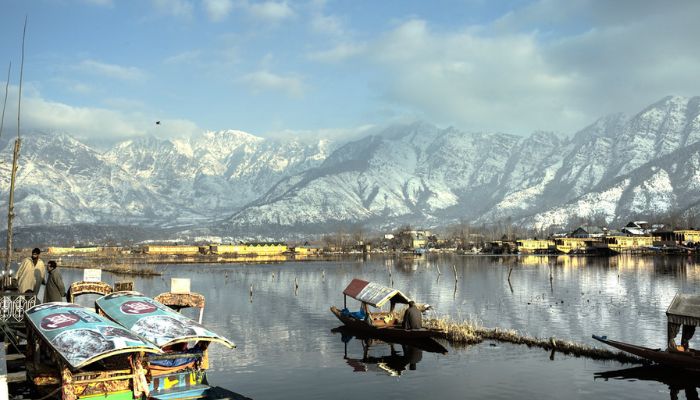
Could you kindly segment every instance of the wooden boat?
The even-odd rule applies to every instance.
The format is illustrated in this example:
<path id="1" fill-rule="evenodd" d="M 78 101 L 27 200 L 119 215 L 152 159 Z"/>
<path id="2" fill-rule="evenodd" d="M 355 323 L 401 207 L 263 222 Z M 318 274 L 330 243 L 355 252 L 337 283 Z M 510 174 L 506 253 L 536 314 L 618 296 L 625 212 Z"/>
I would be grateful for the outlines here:
<path id="1" fill-rule="evenodd" d="M 94 398 L 98 396 L 105 399 L 131 399 L 140 397 L 145 387 L 145 371 L 141 366 L 141 358 L 143 354 L 159 354 L 163 351 L 153 344 L 140 338 L 136 335 L 90 309 L 70 303 L 55 302 L 37 305 L 26 311 L 27 343 L 26 356 L 28 380 L 37 387 L 39 392 L 49 397 L 55 394 L 58 398 L 70 400 Z"/>
<path id="2" fill-rule="evenodd" d="M 332 333 L 341 333 L 341 341 L 346 343 L 354 338 L 361 341 L 379 341 L 387 343 L 392 343 L 400 345 L 413 347 L 423 351 L 442 354 L 447 354 L 448 350 L 441 344 L 432 338 L 406 339 L 383 339 L 378 339 L 361 331 L 355 330 L 344 325 L 331 329 Z"/>
<path id="3" fill-rule="evenodd" d="M 344 324 L 348 327 L 361 332 L 378 337 L 390 339 L 416 339 L 440 336 L 444 334 L 442 330 L 424 328 L 418 329 L 406 329 L 402 327 L 402 313 L 394 311 L 396 304 L 408 304 L 411 300 L 399 290 L 387 287 L 373 282 L 369 282 L 359 279 L 353 279 L 343 292 L 344 296 L 344 308 L 341 310 L 334 306 L 330 308 L 331 312 Z M 350 312 L 347 308 L 347 296 L 357 300 L 362 304 L 359 312 Z M 381 309 L 385 304 L 390 304 L 390 311 L 382 311 Z M 370 312 L 368 306 L 372 306 L 380 311 Z"/>
<path id="4" fill-rule="evenodd" d="M 113 290 L 112 286 L 104 282 L 98 281 L 99 282 L 89 281 L 78 281 L 71 284 L 68 291 L 68 301 L 71 303 L 75 303 L 75 299 L 80 296 L 90 294 L 102 295 L 103 296 L 111 293 Z"/>
<path id="5" fill-rule="evenodd" d="M 156 345 L 165 354 L 149 356 L 144 359 L 144 364 L 147 371 L 149 397 L 159 399 L 199 398 L 210 397 L 211 388 L 206 381 L 206 371 L 209 367 L 208 346 L 212 343 L 219 343 L 234 349 L 235 344 L 165 305 L 137 292 L 115 292 L 95 300 L 97 309 L 109 318 L 143 339 Z"/>
<path id="6" fill-rule="evenodd" d="M 690 348 L 689 342 L 694 334 L 696 327 L 700 325 L 700 295 L 685 294 L 677 293 L 667 310 L 667 349 L 663 350 L 659 348 L 654 349 L 608 339 L 604 336 L 591 336 L 596 340 L 621 350 L 656 363 L 676 368 L 700 371 L 700 351 Z M 676 345 L 675 338 L 682 329 L 681 345 Z"/>

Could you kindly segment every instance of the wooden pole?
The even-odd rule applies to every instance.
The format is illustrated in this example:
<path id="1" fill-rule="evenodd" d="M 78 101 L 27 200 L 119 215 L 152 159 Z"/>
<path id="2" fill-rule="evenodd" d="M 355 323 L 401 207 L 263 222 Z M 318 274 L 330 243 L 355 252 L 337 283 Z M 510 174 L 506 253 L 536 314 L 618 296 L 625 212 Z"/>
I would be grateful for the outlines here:
<path id="1" fill-rule="evenodd" d="M 12 167 L 8 209 L 7 247 L 6 252 L 5 268 L 6 276 L 9 271 L 9 266 L 12 258 L 13 244 L 13 239 L 12 224 L 14 216 L 14 190 L 18 164 L 18 160 L 21 143 L 20 133 L 21 109 L 21 102 L 23 75 L 24 56 L 27 21 L 27 16 L 25 20 L 23 32 L 20 72 L 17 121 L 17 140 L 16 138 L 13 154 L 13 165 Z"/>
<path id="2" fill-rule="evenodd" d="M 11 66 L 11 62 L 10 62 L 8 67 L 8 71 L 5 90 L 4 101 L 3 106 L 2 115 L 0 118 L 0 136 L 1 136 L 4 124 L 4 117 L 5 113 L 8 94 L 9 82 L 10 78 Z"/>

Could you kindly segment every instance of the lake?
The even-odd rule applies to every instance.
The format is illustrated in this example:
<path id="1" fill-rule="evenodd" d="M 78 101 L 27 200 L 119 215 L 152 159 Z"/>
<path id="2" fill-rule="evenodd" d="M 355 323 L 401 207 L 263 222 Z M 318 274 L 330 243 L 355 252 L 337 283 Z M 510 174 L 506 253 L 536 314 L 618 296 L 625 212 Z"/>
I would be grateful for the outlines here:
<path id="1" fill-rule="evenodd" d="M 343 306 L 342 290 L 355 277 L 396 287 L 419 302 L 431 304 L 434 309 L 427 316 L 448 316 L 456 320 L 478 321 L 482 326 L 515 329 L 528 336 L 551 337 L 601 347 L 606 347 L 590 338 L 593 333 L 650 347 L 666 347 L 665 310 L 677 292 L 700 293 L 700 264 L 696 258 L 683 257 L 455 256 L 430 255 L 420 258 L 371 257 L 345 257 L 338 260 L 252 264 L 158 265 L 163 276 L 130 278 L 103 273 L 105 282 L 135 279 L 135 289 L 151 296 L 169 290 L 171 277 L 191 278 L 191 290 L 206 295 L 204 324 L 235 342 L 238 347 L 232 351 L 213 344 L 210 354 L 212 368 L 208 375 L 210 382 L 254 399 L 355 399 L 359 397 L 429 399 L 506 399 L 517 398 L 636 399 L 692 398 L 700 380 L 656 371 L 614 361 L 600 361 L 550 353 L 541 349 L 492 341 L 470 346 L 454 346 L 442 341 L 450 353 L 443 355 L 394 344 L 374 342 L 364 351 L 365 342 L 331 331 L 342 324 L 329 312 L 330 305 Z M 81 270 L 62 269 L 66 283 L 82 278 Z M 348 299 L 349 308 L 359 308 L 354 300 Z"/>

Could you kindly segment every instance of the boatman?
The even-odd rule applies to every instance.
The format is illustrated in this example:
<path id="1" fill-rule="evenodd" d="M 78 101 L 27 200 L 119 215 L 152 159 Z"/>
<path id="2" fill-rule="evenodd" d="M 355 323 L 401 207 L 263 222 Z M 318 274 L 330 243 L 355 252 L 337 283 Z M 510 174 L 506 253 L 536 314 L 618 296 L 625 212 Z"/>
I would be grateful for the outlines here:
<path id="1" fill-rule="evenodd" d="M 17 272 L 18 287 L 19 293 L 32 293 L 36 294 L 38 293 L 45 276 L 45 267 L 43 262 L 39 257 L 41 252 L 39 248 L 34 248 L 31 254 L 31 258 L 25 258 L 22 262 Z"/>
<path id="2" fill-rule="evenodd" d="M 414 301 L 409 301 L 409 308 L 405 311 L 403 319 L 403 325 L 404 329 L 412 330 L 413 329 L 422 329 L 422 317 L 421 313 L 416 306 Z"/>

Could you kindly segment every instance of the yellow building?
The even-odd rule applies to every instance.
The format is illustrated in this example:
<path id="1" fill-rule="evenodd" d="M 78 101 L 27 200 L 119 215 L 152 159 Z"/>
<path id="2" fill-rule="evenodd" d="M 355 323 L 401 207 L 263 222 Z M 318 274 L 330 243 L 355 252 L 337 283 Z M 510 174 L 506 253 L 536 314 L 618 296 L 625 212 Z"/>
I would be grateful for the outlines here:
<path id="1" fill-rule="evenodd" d="M 562 253 L 568 254 L 571 253 L 579 253 L 586 252 L 589 247 L 595 242 L 600 240 L 599 239 L 591 238 L 564 237 L 555 239 L 556 250 Z"/>
<path id="2" fill-rule="evenodd" d="M 200 254 L 199 246 L 181 245 L 147 245 L 143 247 L 143 251 L 145 254 L 158 255 L 195 255 Z"/>
<path id="3" fill-rule="evenodd" d="M 289 250 L 287 245 L 283 243 L 246 243 L 244 244 L 225 244 L 211 245 L 210 248 L 211 253 L 220 255 L 227 254 L 243 256 L 256 256 L 281 255 Z"/>
<path id="4" fill-rule="evenodd" d="M 317 247 L 302 246 L 298 246 L 293 248 L 293 251 L 295 255 L 304 256 L 310 256 L 319 255 L 322 253 L 322 249 Z"/>
<path id="5" fill-rule="evenodd" d="M 547 253 L 553 250 L 555 245 L 554 241 L 550 240 L 524 239 L 516 242 L 519 253 L 526 254 L 536 254 Z"/>
<path id="6" fill-rule="evenodd" d="M 617 253 L 628 252 L 641 249 L 647 247 L 652 246 L 654 241 L 659 241 L 660 237 L 644 236 L 607 236 L 603 238 L 603 244 L 606 249 Z"/>
<path id="7" fill-rule="evenodd" d="M 675 240 L 678 242 L 685 243 L 691 242 L 696 243 L 700 242 L 700 230 L 673 230 Z"/>
<path id="8" fill-rule="evenodd" d="M 48 254 L 57 255 L 75 254 L 79 254 L 96 253 L 101 251 L 104 249 L 101 247 L 77 247 L 79 248 L 73 247 L 49 247 L 47 251 Z"/>

